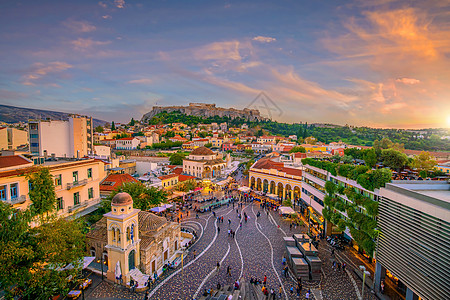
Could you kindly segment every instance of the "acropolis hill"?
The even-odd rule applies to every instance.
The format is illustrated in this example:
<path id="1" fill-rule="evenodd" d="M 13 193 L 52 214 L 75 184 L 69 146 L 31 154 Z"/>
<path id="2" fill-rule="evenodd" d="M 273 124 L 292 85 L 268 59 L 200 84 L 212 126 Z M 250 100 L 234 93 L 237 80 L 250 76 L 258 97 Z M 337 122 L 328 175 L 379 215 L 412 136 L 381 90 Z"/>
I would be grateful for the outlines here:
<path id="1" fill-rule="evenodd" d="M 179 111 L 185 115 L 189 115 L 201 117 L 211 117 L 215 116 L 224 117 L 228 117 L 232 119 L 241 118 L 252 121 L 259 121 L 267 119 L 261 116 L 259 110 L 255 109 L 251 109 L 245 108 L 241 110 L 233 108 L 224 108 L 218 107 L 214 104 L 198 103 L 189 103 L 189 106 L 153 106 L 152 111 L 149 112 L 143 115 L 142 121 L 147 121 L 159 113 L 166 111 L 166 112 L 170 112 Z"/>

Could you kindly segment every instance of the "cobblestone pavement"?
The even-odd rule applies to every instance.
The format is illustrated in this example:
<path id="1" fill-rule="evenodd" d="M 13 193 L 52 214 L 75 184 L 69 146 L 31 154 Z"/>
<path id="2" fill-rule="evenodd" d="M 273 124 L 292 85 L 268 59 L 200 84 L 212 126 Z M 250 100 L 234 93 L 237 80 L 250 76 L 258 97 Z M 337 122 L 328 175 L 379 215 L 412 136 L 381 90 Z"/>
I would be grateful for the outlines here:
<path id="1" fill-rule="evenodd" d="M 233 284 L 236 279 L 242 277 L 248 282 L 252 276 L 262 280 L 266 274 L 268 289 L 273 288 L 278 294 L 279 286 L 283 288 L 282 299 L 305 299 L 305 294 L 308 288 L 318 289 L 323 299 L 358 299 L 362 284 L 361 280 L 354 275 L 351 267 L 357 266 L 357 262 L 349 258 L 352 254 L 342 252 L 336 253 L 336 259 L 347 262 L 349 272 L 335 271 L 331 268 L 331 254 L 330 247 L 325 240 L 320 241 L 319 250 L 319 256 L 323 262 L 323 274 L 321 282 L 303 282 L 302 296 L 297 297 L 295 291 L 295 281 L 291 274 L 286 278 L 282 275 L 282 265 L 281 261 L 285 251 L 283 236 L 290 236 L 295 233 L 307 233 L 307 227 L 303 226 L 290 230 L 288 223 L 280 218 L 277 213 L 272 211 L 269 215 L 259 207 L 258 203 L 244 203 L 242 208 L 237 208 L 240 214 L 246 213 L 250 218 L 246 224 L 242 217 L 242 228 L 236 211 L 237 207 L 225 206 L 215 211 L 217 216 L 224 216 L 224 222 L 219 224 L 210 212 L 201 214 L 198 220 L 192 212 L 190 218 L 182 220 L 183 227 L 195 228 L 200 233 L 202 227 L 203 233 L 196 243 L 189 249 L 189 254 L 185 257 L 183 270 L 179 268 L 167 274 L 156 282 L 151 288 L 151 299 L 191 299 L 202 293 L 204 289 L 216 289 L 217 282 L 223 286 Z M 90 294 L 88 299 L 143 299 L 144 293 L 132 294 L 123 288 L 109 283 L 103 282 Z M 228 219 L 231 219 L 231 227 L 236 233 L 235 238 L 228 236 Z M 363 299 L 376 299 L 367 288 Z M 227 266 L 231 266 L 231 276 L 226 274 Z M 256 218 L 257 211 L 262 211 L 260 218 Z M 217 272 L 217 262 L 221 262 L 221 266 Z M 294 294 L 290 293 L 290 286 L 294 287 Z M 194 260 L 193 253 L 195 249 L 197 255 Z"/>

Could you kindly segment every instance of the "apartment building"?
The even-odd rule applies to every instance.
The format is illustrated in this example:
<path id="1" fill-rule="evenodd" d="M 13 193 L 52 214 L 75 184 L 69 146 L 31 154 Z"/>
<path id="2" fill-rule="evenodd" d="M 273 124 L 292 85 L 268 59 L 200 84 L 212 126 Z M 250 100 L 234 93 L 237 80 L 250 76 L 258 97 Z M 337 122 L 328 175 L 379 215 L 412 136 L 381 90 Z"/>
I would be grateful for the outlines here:
<path id="1" fill-rule="evenodd" d="M 301 200 L 304 206 L 312 207 L 312 212 L 317 222 L 323 214 L 322 211 L 325 205 L 324 202 L 326 194 L 325 185 L 327 181 L 331 181 L 337 186 L 354 189 L 355 193 L 369 198 L 374 201 L 380 201 L 379 188 L 372 191 L 366 189 L 359 184 L 354 180 L 338 175 L 333 175 L 327 171 L 307 164 L 303 166 L 303 180 L 301 196 Z M 325 226 L 325 224 L 318 222 L 318 228 L 322 229 L 326 229 L 326 234 L 329 235 L 338 231 L 336 227 L 329 226 Z M 344 205 L 349 204 L 353 204 L 353 201 L 344 194 L 336 193 L 336 196 Z M 348 239 L 352 238 L 351 233 L 347 227 L 343 233 Z M 344 209 L 344 211 L 335 210 L 340 213 L 343 219 L 347 220 L 348 216 Z M 366 209 L 362 206 L 358 206 L 358 212 L 365 213 Z"/>
<path id="2" fill-rule="evenodd" d="M 16 149 L 21 146 L 24 146 L 28 144 L 28 133 L 25 131 L 14 128 L 2 127 L 4 128 L 0 128 L 0 150 L 12 150 Z"/>
<path id="3" fill-rule="evenodd" d="M 397 284 L 397 291 L 404 295 L 406 300 L 421 299 L 450 299 L 449 263 L 450 259 L 450 183 L 443 181 L 393 181 L 380 190 L 381 199 L 379 207 L 378 228 L 380 232 L 377 245 L 377 249 L 374 290 L 380 291 L 382 281 L 394 279 Z"/>
<path id="4" fill-rule="evenodd" d="M 140 144 L 140 140 L 134 137 L 131 137 L 127 138 L 123 138 L 116 140 L 115 144 L 115 148 L 119 150 L 135 150 Z"/>
<path id="5" fill-rule="evenodd" d="M 275 136 L 260 136 L 262 137 L 258 137 L 257 140 L 258 143 L 268 143 L 275 144 L 276 142 L 277 137 Z"/>
<path id="6" fill-rule="evenodd" d="M 93 153 L 93 127 L 92 118 L 87 116 L 71 115 L 68 120 L 30 120 L 28 125 L 29 129 L 30 153 L 41 156 L 52 155 L 57 157 L 80 158 Z"/>
<path id="7" fill-rule="evenodd" d="M 56 211 L 58 216 L 65 217 L 75 214 L 84 214 L 93 210 L 100 201 L 99 183 L 105 178 L 104 163 L 98 160 L 90 159 L 83 160 L 52 160 L 46 161 L 39 166 L 49 168 L 50 172 L 54 179 L 54 183 L 57 201 Z M 33 172 L 34 168 L 32 162 L 18 156 L 2 156 L 0 159 L 0 200 L 5 201 L 14 207 L 24 209 L 32 203 L 29 197 L 29 183 L 26 177 L 27 172 Z"/>

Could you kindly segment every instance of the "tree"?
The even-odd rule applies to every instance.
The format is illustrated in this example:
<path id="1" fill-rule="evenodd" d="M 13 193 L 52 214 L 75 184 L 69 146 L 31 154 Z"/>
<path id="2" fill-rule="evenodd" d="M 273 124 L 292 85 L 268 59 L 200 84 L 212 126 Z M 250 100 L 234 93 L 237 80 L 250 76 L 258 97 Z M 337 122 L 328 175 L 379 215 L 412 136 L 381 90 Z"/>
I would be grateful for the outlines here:
<path id="1" fill-rule="evenodd" d="M 212 147 L 212 143 L 208 143 L 204 145 L 206 148 L 211 148 Z"/>
<path id="2" fill-rule="evenodd" d="M 304 147 L 300 146 L 296 146 L 292 148 L 289 152 L 290 153 L 306 153 L 306 149 Z"/>
<path id="3" fill-rule="evenodd" d="M 140 182 L 126 182 L 114 190 L 107 198 L 102 204 L 102 207 L 105 212 L 109 212 L 111 209 L 111 200 L 116 194 L 120 192 L 124 192 L 129 193 L 133 200 L 133 207 L 145 211 L 167 200 L 167 193 L 163 190 L 158 189 L 155 187 L 147 187 Z"/>
<path id="4" fill-rule="evenodd" d="M 85 252 L 85 235 L 83 231 L 84 226 L 81 219 L 73 220 L 62 218 L 54 219 L 38 227 L 31 228 L 32 213 L 30 209 L 23 211 L 14 209 L 5 203 L 0 202 L 0 220 L 1 224 L 0 239 L 0 289 L 5 291 L 7 299 L 12 299 L 13 293 L 17 293 L 25 299 L 48 299 L 59 294 L 66 295 L 69 290 L 67 278 L 76 276 L 81 270 L 82 259 Z M 61 269 L 70 264 L 75 268 Z"/>
<path id="5" fill-rule="evenodd" d="M 196 180 L 192 179 L 190 179 L 185 181 L 177 183 L 177 190 L 179 191 L 188 192 L 196 188 L 197 187 L 197 183 Z"/>
<path id="6" fill-rule="evenodd" d="M 412 166 L 420 171 L 424 171 L 428 172 L 428 171 L 432 170 L 437 163 L 434 157 L 429 154 L 431 153 L 422 151 L 421 153 L 413 158 Z"/>
<path id="7" fill-rule="evenodd" d="M 29 196 L 32 202 L 31 211 L 36 215 L 40 215 L 47 214 L 55 209 L 56 203 L 56 195 L 52 176 L 48 168 L 42 167 L 35 168 L 26 176 L 29 182 L 30 187 Z"/>
<path id="8" fill-rule="evenodd" d="M 177 152 L 178 153 L 173 153 L 169 158 L 170 164 L 173 165 L 182 165 L 183 163 L 183 159 L 186 157 L 182 154 Z"/>
<path id="9" fill-rule="evenodd" d="M 129 123 L 130 126 L 134 126 L 135 125 L 135 121 L 133 117 Z"/>
<path id="10" fill-rule="evenodd" d="M 115 124 L 113 120 L 111 124 L 111 130 L 113 130 L 111 131 L 116 130 Z"/>
<path id="11" fill-rule="evenodd" d="M 374 149 L 369 149 L 363 154 L 363 158 L 365 162 L 366 166 L 370 167 L 368 168 L 372 168 L 376 165 L 377 161 L 377 156 Z"/>
<path id="12" fill-rule="evenodd" d="M 255 136 L 256 134 L 256 137 L 260 137 L 264 135 L 264 133 L 262 129 L 260 129 L 256 132 Z"/>
<path id="13" fill-rule="evenodd" d="M 305 143 L 307 144 L 314 145 L 316 144 L 317 140 L 315 137 L 311 136 L 306 138 L 305 139 Z"/>
<path id="14" fill-rule="evenodd" d="M 103 127 L 99 125 L 100 126 L 95 127 L 95 132 L 99 133 L 103 133 L 104 131 Z"/>
<path id="15" fill-rule="evenodd" d="M 384 166 L 386 166 L 392 169 L 399 170 L 406 166 L 406 165 L 408 161 L 408 157 L 403 153 L 393 149 L 386 149 L 381 151 L 381 158 Z"/>

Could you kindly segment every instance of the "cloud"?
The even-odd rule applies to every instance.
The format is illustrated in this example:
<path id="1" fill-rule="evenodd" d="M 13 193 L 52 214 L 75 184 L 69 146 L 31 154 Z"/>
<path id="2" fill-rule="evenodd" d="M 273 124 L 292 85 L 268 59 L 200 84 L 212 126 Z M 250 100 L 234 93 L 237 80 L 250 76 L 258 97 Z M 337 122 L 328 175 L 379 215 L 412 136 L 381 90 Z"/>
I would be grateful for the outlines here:
<path id="1" fill-rule="evenodd" d="M 420 80 L 411 78 L 399 78 L 395 80 L 397 81 L 395 82 L 399 82 L 407 85 L 414 85 L 420 83 Z"/>
<path id="2" fill-rule="evenodd" d="M 96 26 L 93 25 L 86 21 L 79 21 L 71 20 L 67 20 L 63 22 L 63 25 L 77 33 L 84 33 L 91 32 L 96 30 Z"/>
<path id="3" fill-rule="evenodd" d="M 71 43 L 74 47 L 75 49 L 83 51 L 84 50 L 91 48 L 95 46 L 99 46 L 106 45 L 111 43 L 111 41 L 96 41 L 90 38 L 79 38 L 76 40 L 71 41 Z"/>
<path id="4" fill-rule="evenodd" d="M 125 6 L 125 1 L 123 0 L 114 0 L 114 5 L 118 8 L 123 9 Z"/>
<path id="5" fill-rule="evenodd" d="M 268 43 L 275 42 L 276 40 L 276 38 L 270 37 L 261 36 L 257 36 L 252 39 L 254 41 L 255 41 L 263 43 Z"/>
<path id="6" fill-rule="evenodd" d="M 56 61 L 57 62 L 51 62 L 47 64 L 41 63 L 36 63 L 31 66 L 30 70 L 27 74 L 22 77 L 22 85 L 35 85 L 37 81 L 39 81 L 45 77 L 50 74 L 56 73 L 60 73 L 74 67 L 69 64 L 64 62 L 60 62 Z M 54 83 L 50 83 L 51 87 L 56 85 Z"/>
<path id="7" fill-rule="evenodd" d="M 98 5 L 102 7 L 103 8 L 107 8 L 107 4 L 105 2 L 101 1 L 97 3 L 99 4 Z"/>
<path id="8" fill-rule="evenodd" d="M 140 79 L 132 80 L 127 82 L 127 83 L 132 84 L 152 84 L 153 82 L 153 80 L 149 78 L 142 78 Z"/>
<path id="9" fill-rule="evenodd" d="M 194 55 L 197 60 L 216 60 L 229 61 L 227 60 L 236 61 L 240 61 L 242 58 L 239 52 L 240 41 L 235 40 L 233 41 L 217 42 L 211 43 L 194 50 Z"/>
<path id="10" fill-rule="evenodd" d="M 108 15 L 103 15 L 102 18 L 105 19 L 112 19 L 112 16 Z"/>

